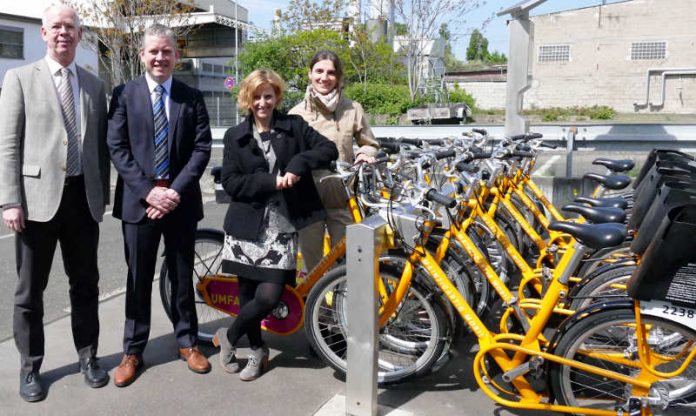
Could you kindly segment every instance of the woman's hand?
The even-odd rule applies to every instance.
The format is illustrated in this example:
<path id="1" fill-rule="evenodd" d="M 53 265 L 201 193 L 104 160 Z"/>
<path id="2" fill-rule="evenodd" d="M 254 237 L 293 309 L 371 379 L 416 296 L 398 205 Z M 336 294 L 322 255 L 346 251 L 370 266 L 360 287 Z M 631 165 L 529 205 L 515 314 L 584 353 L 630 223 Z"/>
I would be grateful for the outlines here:
<path id="1" fill-rule="evenodd" d="M 286 172 L 284 176 L 278 176 L 276 179 L 276 189 L 281 190 L 290 188 L 300 180 L 300 177 L 290 172 Z"/>
<path id="2" fill-rule="evenodd" d="M 367 154 L 361 153 L 356 156 L 354 164 L 365 163 L 372 164 L 376 161 L 375 157 L 366 155 Z"/>

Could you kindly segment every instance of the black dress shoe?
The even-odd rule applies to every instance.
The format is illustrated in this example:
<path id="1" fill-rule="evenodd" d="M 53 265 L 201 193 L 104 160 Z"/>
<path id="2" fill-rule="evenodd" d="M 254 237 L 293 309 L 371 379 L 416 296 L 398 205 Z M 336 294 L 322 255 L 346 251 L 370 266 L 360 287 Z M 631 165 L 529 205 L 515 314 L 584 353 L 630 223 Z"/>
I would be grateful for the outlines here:
<path id="1" fill-rule="evenodd" d="M 99 366 L 97 359 L 94 357 L 80 361 L 80 370 L 84 375 L 85 379 L 85 383 L 89 386 L 93 388 L 97 388 L 105 386 L 109 380 L 109 376 L 107 372 Z"/>
<path id="2" fill-rule="evenodd" d="M 36 402 L 45 399 L 46 393 L 42 385 L 40 376 L 38 371 L 33 371 L 31 372 L 20 372 L 20 385 L 19 394 L 26 402 Z"/>

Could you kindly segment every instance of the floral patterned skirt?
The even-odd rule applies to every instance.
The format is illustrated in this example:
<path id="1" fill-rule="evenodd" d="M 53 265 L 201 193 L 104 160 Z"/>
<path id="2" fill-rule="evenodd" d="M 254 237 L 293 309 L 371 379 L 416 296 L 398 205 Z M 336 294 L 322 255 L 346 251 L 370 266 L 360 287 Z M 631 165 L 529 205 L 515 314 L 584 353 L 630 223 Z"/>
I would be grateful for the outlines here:
<path id="1" fill-rule="evenodd" d="M 254 280 L 276 282 L 281 283 L 293 281 L 296 273 L 296 262 L 298 250 L 298 232 L 280 232 L 279 221 L 284 221 L 275 212 L 271 212 L 266 225 L 257 240 L 242 240 L 229 235 L 225 235 L 222 257 L 222 271 Z"/>

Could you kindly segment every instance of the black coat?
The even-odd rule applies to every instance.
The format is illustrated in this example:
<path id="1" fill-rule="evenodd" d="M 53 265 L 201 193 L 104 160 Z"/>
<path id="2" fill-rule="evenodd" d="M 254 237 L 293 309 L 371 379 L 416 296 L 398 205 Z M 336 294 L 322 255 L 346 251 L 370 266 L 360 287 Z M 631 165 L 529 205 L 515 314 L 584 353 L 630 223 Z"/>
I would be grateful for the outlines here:
<path id="1" fill-rule="evenodd" d="M 279 176 L 289 171 L 301 178 L 292 188 L 281 190 L 276 190 L 276 175 L 269 172 L 269 167 L 262 150 L 253 136 L 252 117 L 226 131 L 224 138 L 224 151 L 222 171 L 222 186 L 231 199 L 224 222 L 224 231 L 233 237 L 245 240 L 256 240 L 262 231 L 265 209 L 269 199 L 280 191 L 287 206 L 290 222 L 298 230 L 313 222 L 324 218 L 325 214 L 311 175 L 313 169 L 325 168 L 339 156 L 336 145 L 313 129 L 299 116 L 282 114 L 276 111 L 273 116 L 272 128 L 275 133 L 271 136 L 271 144 L 276 156 Z"/>

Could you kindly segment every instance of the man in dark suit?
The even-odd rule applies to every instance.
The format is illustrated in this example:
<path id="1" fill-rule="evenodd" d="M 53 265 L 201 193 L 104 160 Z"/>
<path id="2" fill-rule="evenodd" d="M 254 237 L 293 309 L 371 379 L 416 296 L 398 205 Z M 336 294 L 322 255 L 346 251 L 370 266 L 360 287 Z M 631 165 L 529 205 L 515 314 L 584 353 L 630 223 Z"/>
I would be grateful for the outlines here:
<path id="1" fill-rule="evenodd" d="M 109 199 L 109 162 L 106 141 L 106 96 L 103 81 L 74 63 L 77 47 L 83 32 L 79 18 L 72 8 L 62 5 L 49 7 L 44 13 L 40 32 L 47 45 L 47 54 L 44 59 L 6 73 L 0 99 L 0 199 L 5 225 L 15 233 L 18 278 L 15 292 L 13 328 L 15 341 L 21 357 L 20 396 L 30 402 L 42 400 L 47 395 L 39 375 L 44 353 L 43 308 L 43 292 L 47 284 L 56 245 L 60 242 L 65 271 L 69 279 L 73 337 L 85 381 L 92 387 L 101 387 L 108 382 L 108 373 L 100 368 L 96 359 L 99 333 L 97 248 L 100 222 Z"/>
<path id="2" fill-rule="evenodd" d="M 116 386 L 123 387 L 132 383 L 144 365 L 142 355 L 149 337 L 151 308 L 151 292 L 160 238 L 164 238 L 167 265 L 172 277 L 172 318 L 180 356 L 195 373 L 207 373 L 210 369 L 210 363 L 197 347 L 197 323 L 192 282 L 195 232 L 198 221 L 203 218 L 202 196 L 199 181 L 210 158 L 211 138 L 208 115 L 201 92 L 173 78 L 172 73 L 179 57 L 174 34 L 168 27 L 156 24 L 145 30 L 140 56 L 146 70 L 146 74 L 114 90 L 110 109 L 107 139 L 113 163 L 119 174 L 115 195 L 113 215 L 121 219 L 128 272 L 126 291 L 126 319 L 124 331 L 124 356 L 113 377 Z"/>

